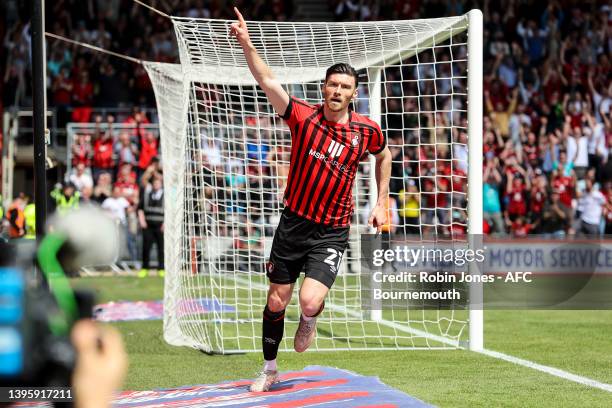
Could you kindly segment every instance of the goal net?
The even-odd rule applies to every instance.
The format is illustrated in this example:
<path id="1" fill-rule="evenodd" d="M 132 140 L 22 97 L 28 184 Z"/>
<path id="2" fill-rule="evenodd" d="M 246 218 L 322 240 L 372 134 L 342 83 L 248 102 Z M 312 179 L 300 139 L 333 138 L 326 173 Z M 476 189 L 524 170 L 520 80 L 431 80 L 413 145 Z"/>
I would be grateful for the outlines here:
<path id="1" fill-rule="evenodd" d="M 239 45 L 229 34 L 230 21 L 172 17 L 180 51 L 180 64 L 145 63 L 154 87 L 160 119 L 165 187 L 166 273 L 164 303 L 164 337 L 170 344 L 191 346 L 213 354 L 258 351 L 261 347 L 261 321 L 267 293 L 265 267 L 282 208 L 291 148 L 289 129 L 273 110 L 251 74 Z M 397 237 L 416 235 L 429 239 L 466 240 L 465 232 L 481 233 L 482 153 L 480 129 L 482 121 L 482 15 L 476 10 L 461 17 L 421 20 L 348 23 L 300 23 L 248 22 L 251 40 L 289 94 L 318 105 L 322 100 L 321 87 L 327 67 L 339 62 L 348 62 L 360 72 L 360 83 L 353 109 L 380 123 L 393 155 L 390 208 L 391 232 Z M 361 235 L 370 232 L 366 221 L 377 195 L 372 156 L 361 163 L 353 191 L 355 209 L 348 248 L 318 324 L 318 334 L 312 350 L 435 348 L 455 348 L 482 342 L 482 313 L 464 306 L 441 310 L 402 307 L 379 311 L 362 310 Z M 291 339 L 299 321 L 298 284 L 286 314 L 285 335 L 280 350 L 292 349 Z"/>

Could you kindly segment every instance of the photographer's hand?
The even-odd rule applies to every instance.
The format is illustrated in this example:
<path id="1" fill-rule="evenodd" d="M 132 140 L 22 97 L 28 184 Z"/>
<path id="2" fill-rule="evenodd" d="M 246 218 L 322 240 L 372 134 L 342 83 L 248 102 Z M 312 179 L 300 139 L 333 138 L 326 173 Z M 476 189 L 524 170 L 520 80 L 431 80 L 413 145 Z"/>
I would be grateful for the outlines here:
<path id="1" fill-rule="evenodd" d="M 122 384 L 127 370 L 128 363 L 122 340 L 118 331 L 112 327 L 100 325 L 90 320 L 81 320 L 75 324 L 71 334 L 72 342 L 77 352 L 77 363 L 73 374 L 72 383 L 73 396 L 75 400 L 75 408 L 106 408 L 111 406 L 113 394 Z"/>

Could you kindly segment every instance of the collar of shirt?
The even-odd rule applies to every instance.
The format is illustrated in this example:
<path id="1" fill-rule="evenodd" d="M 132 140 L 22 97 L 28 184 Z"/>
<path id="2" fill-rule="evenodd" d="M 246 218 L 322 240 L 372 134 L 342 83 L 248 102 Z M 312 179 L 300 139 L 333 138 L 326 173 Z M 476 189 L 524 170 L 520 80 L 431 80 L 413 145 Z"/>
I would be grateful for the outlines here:
<path id="1" fill-rule="evenodd" d="M 321 121 L 323 124 L 329 127 L 340 128 L 349 128 L 352 120 L 352 110 L 349 109 L 348 114 L 348 119 L 346 123 L 342 123 L 330 121 L 325 118 L 323 105 L 321 105 L 319 109 L 320 109 Z"/>

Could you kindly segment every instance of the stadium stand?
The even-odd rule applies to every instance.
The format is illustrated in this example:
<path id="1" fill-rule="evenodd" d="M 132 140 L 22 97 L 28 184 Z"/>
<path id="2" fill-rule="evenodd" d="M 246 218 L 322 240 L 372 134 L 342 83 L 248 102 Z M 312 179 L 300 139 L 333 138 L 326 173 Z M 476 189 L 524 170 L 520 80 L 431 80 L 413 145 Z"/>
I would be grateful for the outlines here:
<path id="1" fill-rule="evenodd" d="M 430 18 L 462 14 L 476 6 L 484 11 L 485 118 L 483 123 L 485 232 L 521 236 L 534 233 L 564 235 L 612 233 L 612 162 L 609 158 L 612 145 L 612 7 L 605 1 L 583 2 L 568 1 L 502 0 L 498 1 L 412 0 L 338 0 L 328 2 L 330 14 L 338 21 Z M 71 147 L 74 172 L 65 176 L 79 188 L 88 190 L 81 196 L 101 203 L 113 194 L 114 186 L 129 204 L 126 220 L 138 209 L 140 178 L 157 166 L 158 136 L 138 127 L 157 120 L 147 109 L 155 106 L 150 80 L 142 67 L 55 40 L 47 40 L 48 102 L 57 111 L 59 127 L 69 122 L 121 123 L 134 125 L 134 132 L 112 132 L 101 129 L 94 135 L 78 135 Z M 48 31 L 142 59 L 177 62 L 174 32 L 170 21 L 152 13 L 145 13 L 132 1 L 59 0 L 47 5 L 46 14 L 54 17 Z M 27 9 L 23 1 L 5 0 L 0 8 L 3 16 L 0 20 L 0 77 L 3 85 L 0 112 L 31 104 L 29 60 L 30 41 Z M 178 16 L 233 19 L 231 4 L 214 0 L 150 0 L 150 5 Z M 298 0 L 234 1 L 253 20 L 293 20 Z M 391 186 L 398 220 L 414 219 L 420 201 L 433 196 L 422 193 L 413 185 L 406 191 L 400 190 L 402 182 Z M 268 175 L 282 174 L 286 170 L 274 165 L 276 155 L 285 154 L 273 146 L 257 147 L 248 154 L 268 163 Z M 426 157 L 430 152 L 394 148 L 394 176 L 402 172 L 401 157 L 415 164 L 411 170 L 415 176 L 419 170 L 414 157 Z M 449 161 L 442 161 L 436 173 L 446 175 L 446 188 L 462 192 L 466 187 L 456 169 L 451 174 Z M 383 109 L 383 128 L 392 128 L 393 120 L 411 120 L 395 114 L 393 103 Z M 209 145 L 201 158 L 213 166 L 221 165 L 217 147 Z M 132 108 L 130 115 L 97 115 L 99 108 Z M 449 160 L 465 153 L 458 150 L 437 152 L 439 159 Z M 237 177 L 232 183 L 246 183 L 248 177 Z M 453 136 L 457 141 L 467 136 L 459 131 Z M 93 184 L 83 174 L 92 175 Z"/>

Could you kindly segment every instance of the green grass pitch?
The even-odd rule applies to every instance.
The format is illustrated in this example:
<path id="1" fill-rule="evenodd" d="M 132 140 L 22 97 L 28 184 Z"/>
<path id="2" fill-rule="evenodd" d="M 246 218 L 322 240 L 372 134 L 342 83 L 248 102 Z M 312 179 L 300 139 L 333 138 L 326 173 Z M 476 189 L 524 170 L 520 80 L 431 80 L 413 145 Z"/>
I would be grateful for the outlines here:
<path id="1" fill-rule="evenodd" d="M 562 379 L 531 369 L 464 350 L 410 351 L 350 351 L 294 353 L 280 353 L 278 361 L 281 370 L 298 370 L 312 364 L 332 366 L 350 370 L 363 375 L 379 377 L 385 383 L 429 403 L 443 407 L 612 407 L 612 394 Z M 485 347 L 490 349 L 561 369 L 606 383 L 612 383 L 612 311 L 485 311 Z M 122 333 L 130 360 L 130 366 L 124 389 L 139 390 L 218 382 L 252 377 L 260 369 L 262 357 L 257 353 L 226 356 L 210 356 L 189 348 L 168 346 L 162 339 L 162 321 L 113 323 Z M 98 302 L 117 300 L 157 300 L 162 298 L 163 284 L 160 278 L 103 277 L 73 279 L 74 286 L 96 290 Z M 288 327 L 285 336 L 292 337 L 293 331 Z"/>

